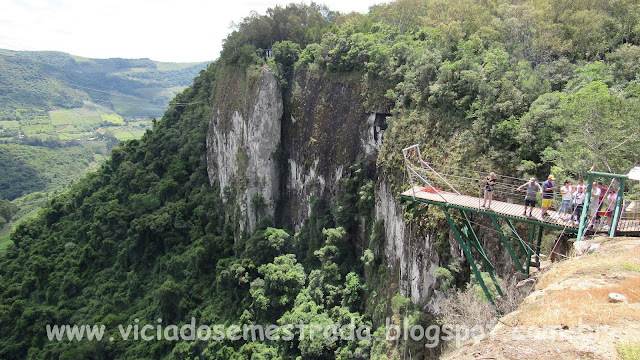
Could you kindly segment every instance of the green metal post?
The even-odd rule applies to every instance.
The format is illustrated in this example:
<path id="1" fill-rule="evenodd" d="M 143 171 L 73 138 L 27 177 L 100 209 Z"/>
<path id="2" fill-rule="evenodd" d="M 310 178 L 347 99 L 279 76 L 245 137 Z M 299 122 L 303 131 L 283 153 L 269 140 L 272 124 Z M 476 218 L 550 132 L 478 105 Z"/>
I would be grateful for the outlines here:
<path id="1" fill-rule="evenodd" d="M 610 232 L 610 236 L 612 239 L 615 235 L 620 216 L 621 206 L 622 206 L 623 194 L 625 183 L 626 178 L 624 177 L 619 178 L 620 187 L 618 191 L 613 219 L 611 226 Z"/>
<path id="2" fill-rule="evenodd" d="M 505 296 L 495 277 L 493 271 L 495 267 L 488 259 L 484 250 L 473 228 L 465 211 L 460 209 L 461 214 L 463 218 L 465 226 L 467 230 L 466 236 L 467 236 L 470 243 L 474 243 L 477 250 L 481 255 L 484 263 L 491 278 L 493 282 L 494 286 L 496 290 L 500 296 Z"/>
<path id="3" fill-rule="evenodd" d="M 528 241 L 529 248 L 526 249 L 527 260 L 526 265 L 526 271 L 528 275 L 530 272 L 530 267 L 532 252 L 531 248 L 532 249 L 534 245 L 534 240 L 536 228 L 536 225 L 531 225 L 529 236 L 529 243 Z"/>
<path id="4" fill-rule="evenodd" d="M 519 235 L 513 224 L 510 219 L 507 218 L 506 221 L 508 226 L 514 235 L 518 238 L 520 245 L 523 250 L 526 254 L 527 249 L 525 245 L 524 246 L 524 242 L 522 239 Z"/>
<path id="5" fill-rule="evenodd" d="M 464 220 L 465 224 L 468 228 L 472 236 L 472 240 L 474 240 L 478 245 L 480 244 L 479 240 L 472 227 L 469 219 L 466 212 L 464 210 L 460 209 L 459 210 Z"/>
<path id="6" fill-rule="evenodd" d="M 520 272 L 526 274 L 526 272 L 521 263 L 510 244 L 510 243 L 506 236 L 505 236 L 501 226 L 500 225 L 497 220 L 494 216 L 490 216 L 490 217 L 502 240 L 504 244 L 511 256 L 513 260 Z"/>
<path id="7" fill-rule="evenodd" d="M 581 241 L 586 231 L 585 226 L 586 215 L 588 214 L 591 201 L 591 195 L 593 184 L 593 180 L 594 178 L 593 173 L 588 173 L 588 177 L 587 181 L 588 183 L 584 201 L 582 213 L 580 219 L 579 227 L 577 236 L 576 241 Z"/>
<path id="8" fill-rule="evenodd" d="M 535 249 L 536 255 L 536 261 L 539 265 L 540 261 L 539 257 L 540 251 L 542 238 L 543 232 L 543 227 L 541 226 L 540 225 L 537 240 L 536 251 Z"/>
<path id="9" fill-rule="evenodd" d="M 481 256 L 485 264 L 490 271 L 496 268 L 489 260 L 481 244 L 480 243 L 478 238 L 473 229 L 466 213 L 464 210 L 460 209 L 460 214 L 461 212 L 464 222 L 465 228 L 463 228 L 463 235 L 467 236 L 469 242 L 478 252 Z"/>
<path id="10" fill-rule="evenodd" d="M 453 221 L 450 214 L 447 210 L 446 206 L 442 205 L 441 207 L 445 215 L 459 242 L 468 261 L 469 261 L 477 281 L 478 281 L 486 296 L 489 301 L 495 306 L 495 303 L 492 296 L 483 280 L 480 272 L 474 260 L 470 250 L 468 246 L 464 240 L 460 231 Z"/>

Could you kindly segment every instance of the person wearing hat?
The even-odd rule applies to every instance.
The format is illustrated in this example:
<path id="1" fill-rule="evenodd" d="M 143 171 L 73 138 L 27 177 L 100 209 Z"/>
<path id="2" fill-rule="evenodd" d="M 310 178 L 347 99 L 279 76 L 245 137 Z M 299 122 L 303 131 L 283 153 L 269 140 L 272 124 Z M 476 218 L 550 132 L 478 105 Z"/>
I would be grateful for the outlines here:
<path id="1" fill-rule="evenodd" d="M 536 182 L 536 178 L 532 177 L 529 182 L 526 183 L 517 188 L 517 191 L 519 191 L 526 187 L 526 193 L 524 201 L 524 209 L 523 216 L 526 216 L 527 210 L 527 206 L 528 208 L 530 205 L 529 216 L 532 216 L 532 211 L 534 207 L 535 209 L 536 203 L 536 199 L 537 193 L 541 190 L 541 186 Z"/>
<path id="2" fill-rule="evenodd" d="M 541 209 L 543 218 L 547 216 L 547 210 L 551 205 L 554 194 L 554 192 L 557 188 L 555 181 L 555 175 L 549 175 L 547 180 L 543 183 L 542 190 L 542 204 Z"/>

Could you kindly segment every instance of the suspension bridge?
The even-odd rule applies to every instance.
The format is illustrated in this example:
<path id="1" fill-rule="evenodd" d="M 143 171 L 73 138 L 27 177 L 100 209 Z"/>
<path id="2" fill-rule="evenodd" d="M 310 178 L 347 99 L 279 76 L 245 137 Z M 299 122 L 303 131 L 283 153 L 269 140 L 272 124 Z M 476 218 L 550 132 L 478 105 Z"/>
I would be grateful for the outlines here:
<path id="1" fill-rule="evenodd" d="M 490 173 L 427 162 L 423 158 L 418 144 L 403 149 L 404 161 L 410 188 L 401 194 L 401 200 L 409 203 L 411 207 L 435 205 L 441 208 L 475 275 L 489 301 L 495 302 L 480 273 L 480 268 L 473 257 L 475 251 L 483 270 L 489 274 L 499 296 L 504 295 L 493 275 L 495 267 L 488 258 L 474 228 L 488 226 L 473 219 L 477 213 L 489 218 L 494 231 L 504 244 L 519 271 L 528 275 L 531 266 L 539 267 L 541 242 L 544 228 L 576 235 L 578 241 L 588 234 L 605 233 L 612 237 L 619 235 L 640 236 L 640 201 L 625 197 L 625 185 L 628 179 L 627 175 L 592 172 L 587 172 L 586 191 L 582 212 L 578 213 L 571 206 L 566 214 L 558 211 L 561 200 L 559 191 L 555 192 L 552 206 L 543 218 L 540 207 L 534 208 L 529 216 L 525 211 L 524 200 L 525 193 L 517 190 L 530 179 L 497 175 L 490 208 L 484 206 L 483 193 L 486 185 L 483 181 Z M 514 223 L 524 223 L 529 227 L 528 240 L 523 239 Z M 598 180 L 607 185 L 606 190 L 601 189 L 607 196 L 597 196 L 593 184 Z"/>

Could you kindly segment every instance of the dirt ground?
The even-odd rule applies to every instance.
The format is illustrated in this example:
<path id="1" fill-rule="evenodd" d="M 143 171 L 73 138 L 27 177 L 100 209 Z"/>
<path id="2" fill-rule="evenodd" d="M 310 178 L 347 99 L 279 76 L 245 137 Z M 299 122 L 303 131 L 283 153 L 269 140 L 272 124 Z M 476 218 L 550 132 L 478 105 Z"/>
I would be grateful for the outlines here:
<path id="1" fill-rule="evenodd" d="M 535 289 L 515 311 L 501 318 L 495 328 L 488 334 L 468 341 L 447 355 L 444 359 L 534 359 L 538 360 L 585 359 L 640 359 L 640 238 L 596 238 L 580 244 L 586 253 L 581 255 L 575 255 L 564 261 L 556 263 L 540 275 Z M 610 293 L 622 294 L 624 298 L 620 303 L 610 300 Z"/>

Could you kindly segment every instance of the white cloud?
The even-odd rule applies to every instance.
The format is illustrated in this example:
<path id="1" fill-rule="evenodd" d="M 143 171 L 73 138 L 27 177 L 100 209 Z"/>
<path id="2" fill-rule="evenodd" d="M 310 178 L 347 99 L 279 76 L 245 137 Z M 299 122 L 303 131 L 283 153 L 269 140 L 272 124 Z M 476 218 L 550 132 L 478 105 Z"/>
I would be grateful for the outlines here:
<path id="1" fill-rule="evenodd" d="M 230 31 L 229 26 L 232 21 L 239 21 L 253 10 L 263 14 L 267 8 L 299 1 L 265 0 L 245 0 L 222 2 L 207 0 L 35 0 L 2 0 L 0 15 L 0 48 L 8 48 L 16 50 L 55 50 L 88 57 L 115 57 L 136 58 L 145 57 L 163 61 L 199 61 L 212 60 L 218 57 L 222 42 Z M 353 11 L 366 12 L 370 6 L 381 1 L 372 0 L 342 1 L 331 0 L 325 2 L 330 9 L 345 12 Z"/>

